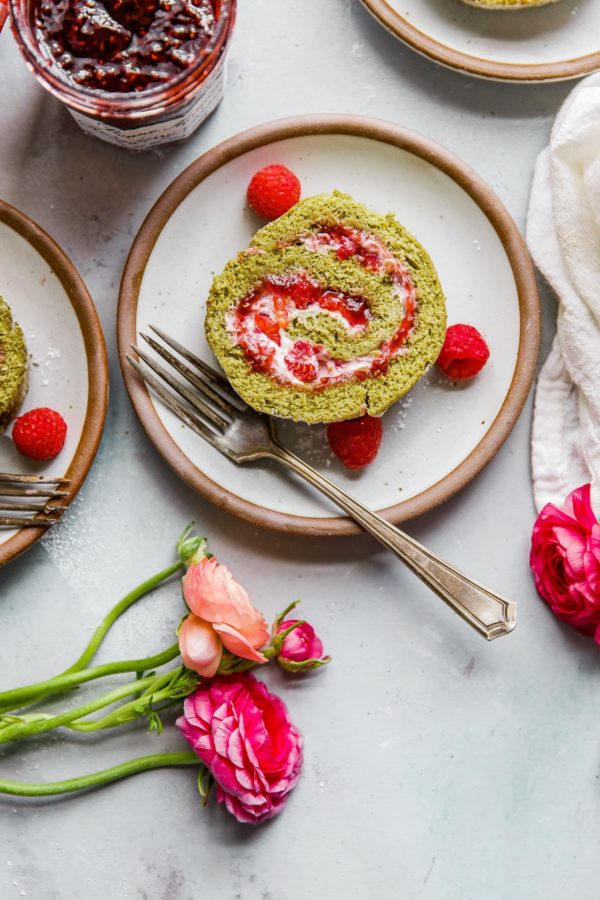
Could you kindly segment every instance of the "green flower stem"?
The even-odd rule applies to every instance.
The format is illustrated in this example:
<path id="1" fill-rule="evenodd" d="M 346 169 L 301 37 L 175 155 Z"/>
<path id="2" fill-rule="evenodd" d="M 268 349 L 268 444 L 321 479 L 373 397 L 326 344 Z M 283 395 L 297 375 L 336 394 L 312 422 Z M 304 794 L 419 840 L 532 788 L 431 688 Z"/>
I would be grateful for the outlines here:
<path id="1" fill-rule="evenodd" d="M 129 593 L 111 609 L 99 625 L 82 654 L 70 667 L 60 674 L 65 675 L 85 669 L 96 653 L 105 636 L 118 618 L 131 606 L 161 583 L 184 567 L 182 561 L 178 561 L 145 581 Z"/>
<path id="2" fill-rule="evenodd" d="M 142 679 L 138 679 L 112 691 L 81 706 L 57 715 L 32 714 L 19 717 L 19 721 L 7 724 L 0 730 L 0 744 L 31 737 L 71 723 L 102 708 L 140 691 L 152 687 L 158 679 L 153 675 Z M 172 673 L 168 673 L 171 678 Z M 164 679 L 164 675 L 160 678 Z"/>
<path id="3" fill-rule="evenodd" d="M 0 693 L 0 714 L 40 700 L 55 692 L 71 690 L 82 682 L 64 682 L 65 677 L 85 670 L 88 664 L 95 655 L 109 630 L 121 615 L 136 602 L 168 578 L 185 567 L 180 560 L 148 579 L 126 595 L 107 613 L 78 659 L 67 669 L 59 675 L 36 684 Z M 112 674 L 111 671 L 90 676 L 87 680 L 100 677 L 104 674 Z M 140 669 L 117 669 L 113 673 L 128 671 L 140 671 Z M 144 668 L 150 668 L 163 663 L 153 662 Z M 169 656 L 166 662 L 175 657 Z M 115 666 L 124 665 L 116 662 Z"/>
<path id="4" fill-rule="evenodd" d="M 35 684 L 0 693 L 0 713 L 19 708 L 41 698 L 47 694 L 71 689 L 79 685 L 105 676 L 126 673 L 147 671 L 161 666 L 175 659 L 179 654 L 179 644 L 175 643 L 165 650 L 155 655 L 141 659 L 120 661 L 105 664 L 91 668 L 58 676 Z"/>
<path id="5" fill-rule="evenodd" d="M 116 766 L 91 774 L 52 783 L 31 783 L 17 782 L 0 779 L 0 793 L 23 796 L 48 796 L 73 792 L 83 790 L 116 781 L 126 777 L 150 770 L 164 767 L 202 765 L 198 757 L 194 752 L 176 752 L 150 755 L 126 761 Z"/>
<path id="6" fill-rule="evenodd" d="M 156 677 L 151 686 L 147 688 L 141 696 L 128 703 L 123 704 L 100 719 L 83 721 L 75 720 L 68 727 L 72 730 L 83 732 L 92 732 L 120 726 L 151 713 L 158 713 L 175 703 L 179 703 L 183 698 L 195 690 L 200 679 L 181 667 L 164 675 Z"/>

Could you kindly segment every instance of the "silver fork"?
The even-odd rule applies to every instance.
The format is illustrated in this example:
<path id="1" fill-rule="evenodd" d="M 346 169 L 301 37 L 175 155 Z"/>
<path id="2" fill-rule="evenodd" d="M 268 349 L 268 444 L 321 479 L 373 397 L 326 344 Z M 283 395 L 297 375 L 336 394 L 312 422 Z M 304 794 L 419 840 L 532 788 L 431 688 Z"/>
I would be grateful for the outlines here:
<path id="1" fill-rule="evenodd" d="M 8 473 L 0 473 L 0 529 L 30 527 L 49 527 L 55 523 L 67 506 L 55 502 L 68 496 L 69 479 L 61 477 L 48 477 L 33 475 L 23 475 Z M 11 515 L 1 515 L 8 511 Z"/>
<path id="2" fill-rule="evenodd" d="M 140 335 L 153 351 L 185 379 L 185 384 L 141 348 L 131 345 L 138 358 L 127 354 L 127 359 L 145 381 L 175 414 L 200 436 L 236 463 L 241 464 L 265 458 L 277 460 L 299 475 L 335 503 L 351 518 L 400 559 L 445 602 L 483 637 L 492 640 L 513 630 L 516 623 L 516 604 L 470 578 L 369 509 L 283 446 L 279 441 L 274 420 L 250 409 L 233 390 L 227 381 L 203 361 L 157 327 L 149 326 L 162 343 L 147 334 Z"/>

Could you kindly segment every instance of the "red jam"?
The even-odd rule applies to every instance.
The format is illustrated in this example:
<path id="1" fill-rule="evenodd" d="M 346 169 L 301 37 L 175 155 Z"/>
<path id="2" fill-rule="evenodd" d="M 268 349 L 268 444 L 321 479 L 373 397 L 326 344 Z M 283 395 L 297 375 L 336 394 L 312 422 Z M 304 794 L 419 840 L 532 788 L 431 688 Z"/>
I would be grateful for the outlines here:
<path id="1" fill-rule="evenodd" d="M 38 40 L 65 75 L 76 84 L 89 89 L 107 92 L 140 92 L 163 84 L 180 75 L 200 58 L 215 31 L 215 7 L 210 0 L 81 0 L 34 0 L 33 9 Z"/>
<path id="2" fill-rule="evenodd" d="M 393 358 L 399 353 L 413 326 L 416 308 L 416 291 L 407 269 L 376 236 L 341 226 L 327 226 L 318 231 L 302 235 L 294 242 L 315 253 L 334 253 L 340 261 L 354 257 L 365 268 L 376 273 L 389 276 L 404 302 L 404 316 L 394 336 L 367 355 L 350 360 L 335 359 L 327 348 L 304 339 L 294 341 L 286 331 L 302 311 L 325 311 L 342 318 L 349 331 L 366 331 L 373 317 L 365 298 L 324 289 L 302 271 L 292 275 L 267 277 L 230 312 L 227 324 L 237 345 L 241 347 L 248 362 L 254 371 L 265 373 L 282 384 L 290 384 L 316 391 L 351 380 L 358 381 L 384 374 Z"/>
<path id="3" fill-rule="evenodd" d="M 352 297 L 343 293 L 324 289 L 303 274 L 291 276 L 273 276 L 264 278 L 260 284 L 238 304 L 233 314 L 232 323 L 237 339 L 254 371 L 259 371 L 272 374 L 276 347 L 282 348 L 282 333 L 288 328 L 293 314 L 300 311 L 312 309 L 316 312 L 324 310 L 342 317 L 351 329 L 365 330 L 372 317 L 367 301 L 361 297 Z M 304 383 L 314 382 L 319 377 L 319 356 L 324 357 L 327 353 L 326 349 L 305 340 L 298 340 L 293 343 L 284 355 L 285 365 L 293 377 Z M 324 375 L 319 384 L 329 383 L 331 379 Z"/>
<path id="4" fill-rule="evenodd" d="M 271 322 L 279 335 L 279 329 L 288 327 L 290 310 L 305 310 L 311 306 L 341 315 L 351 328 L 365 328 L 372 317 L 366 299 L 359 297 L 351 297 L 340 292 L 325 290 L 306 277 L 272 276 L 266 278 L 248 295 L 239 304 L 236 311 L 236 318 L 239 322 L 253 315 L 263 319 L 259 311 L 261 303 L 267 295 L 272 298 L 276 320 Z"/>
<path id="5" fill-rule="evenodd" d="M 355 256 L 363 267 L 374 272 L 378 272 L 381 264 L 380 254 L 374 249 L 367 249 L 364 245 L 359 232 L 340 226 L 332 226 L 325 231 L 319 233 L 318 237 L 328 238 L 335 249 L 335 255 L 341 261 Z"/>
<path id="6" fill-rule="evenodd" d="M 372 315 L 364 298 L 353 297 L 324 289 L 310 280 L 306 274 L 300 273 L 293 276 L 265 278 L 251 293 L 242 300 L 231 314 L 228 324 L 253 371 L 266 374 L 283 384 L 303 385 L 315 391 L 351 380 L 362 381 L 369 377 L 384 374 L 392 360 L 405 342 L 414 322 L 416 300 L 414 289 L 405 296 L 405 315 L 397 331 L 391 339 L 383 342 L 374 354 L 351 361 L 337 359 L 323 346 L 304 339 L 292 341 L 286 331 L 296 312 L 311 308 L 316 311 L 325 310 L 341 316 L 352 330 L 365 330 L 372 319 Z"/>

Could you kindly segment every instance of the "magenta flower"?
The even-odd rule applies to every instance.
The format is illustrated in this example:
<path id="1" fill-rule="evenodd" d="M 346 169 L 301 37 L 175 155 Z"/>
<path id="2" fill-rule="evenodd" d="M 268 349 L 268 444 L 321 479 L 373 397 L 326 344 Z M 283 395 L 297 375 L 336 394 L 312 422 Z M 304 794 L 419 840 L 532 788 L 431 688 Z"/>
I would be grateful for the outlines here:
<path id="1" fill-rule="evenodd" d="M 276 634 L 281 635 L 287 631 L 280 645 L 277 658 L 280 665 L 291 671 L 298 671 L 303 669 L 316 668 L 330 661 L 330 657 L 323 657 L 323 644 L 310 624 L 302 620 L 292 619 L 281 622 L 278 626 Z"/>
<path id="2" fill-rule="evenodd" d="M 189 743 L 212 775 L 217 785 L 216 801 L 225 804 L 228 810 L 240 822 L 257 824 L 279 814 L 301 774 L 303 738 L 290 720 L 285 704 L 250 673 L 232 676 L 218 676 L 185 699 L 183 714 L 176 723 Z"/>
<path id="3" fill-rule="evenodd" d="M 591 486 L 587 484 L 571 492 L 562 509 L 548 503 L 542 510 L 533 528 L 530 562 L 537 591 L 548 604 L 556 616 L 584 633 L 595 637 L 596 642 L 600 644 L 600 527 L 591 506 Z"/>

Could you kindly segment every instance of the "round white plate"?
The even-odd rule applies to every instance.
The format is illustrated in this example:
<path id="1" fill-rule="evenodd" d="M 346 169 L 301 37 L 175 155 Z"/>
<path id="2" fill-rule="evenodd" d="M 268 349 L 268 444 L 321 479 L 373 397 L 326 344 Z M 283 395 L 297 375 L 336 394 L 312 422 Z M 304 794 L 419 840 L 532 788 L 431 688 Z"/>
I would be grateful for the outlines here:
<path id="1" fill-rule="evenodd" d="M 104 344 L 101 328 L 89 294 L 72 265 L 48 235 L 21 213 L 0 201 L 0 293 L 11 307 L 14 318 L 23 328 L 30 357 L 29 388 L 20 412 L 43 406 L 54 408 L 65 417 L 68 428 L 65 448 L 55 459 L 47 462 L 34 462 L 18 453 L 10 437 L 12 422 L 0 438 L 0 472 L 69 477 L 71 481 L 68 498 L 60 502 L 68 504 L 78 490 L 93 459 L 102 431 L 105 416 L 108 382 Z M 8 561 L 27 547 L 44 532 L 40 529 L 27 528 L 16 531 L 0 529 L 0 563 Z"/>
<path id="2" fill-rule="evenodd" d="M 458 490 L 492 457 L 514 424 L 530 385 L 537 352 L 538 300 L 531 263 L 516 227 L 493 193 L 466 166 L 429 141 L 390 125 L 361 118 L 306 117 L 272 124 L 241 135 L 207 153 L 180 176 L 157 203 L 135 241 L 122 281 L 118 333 L 122 366 L 130 396 L 146 430 L 165 458 L 192 486 L 235 513 L 267 526 L 309 533 L 348 533 L 355 528 L 346 518 L 332 520 L 336 508 L 276 464 L 235 465 L 191 431 L 146 390 L 124 358 L 131 343 L 154 323 L 216 367 L 204 336 L 204 304 L 214 275 L 247 243 L 261 222 L 245 207 L 245 189 L 253 173 L 266 164 L 280 161 L 300 177 L 304 196 L 339 188 L 380 213 L 391 211 L 429 250 L 447 296 L 449 323 L 466 322 L 475 325 L 488 339 L 492 358 L 480 376 L 462 387 L 450 383 L 434 369 L 384 416 L 384 439 L 376 462 L 357 474 L 344 469 L 328 450 L 324 427 L 282 422 L 280 429 L 285 443 L 372 508 L 383 510 L 395 522 L 424 511 Z"/>
<path id="3" fill-rule="evenodd" d="M 600 5 L 597 0 L 562 0 L 558 3 L 526 10 L 497 11 L 471 7 L 458 0 L 363 0 L 364 5 L 393 33 L 417 50 L 436 61 L 468 73 L 502 80 L 527 81 L 563 80 L 582 76 L 600 68 Z"/>

